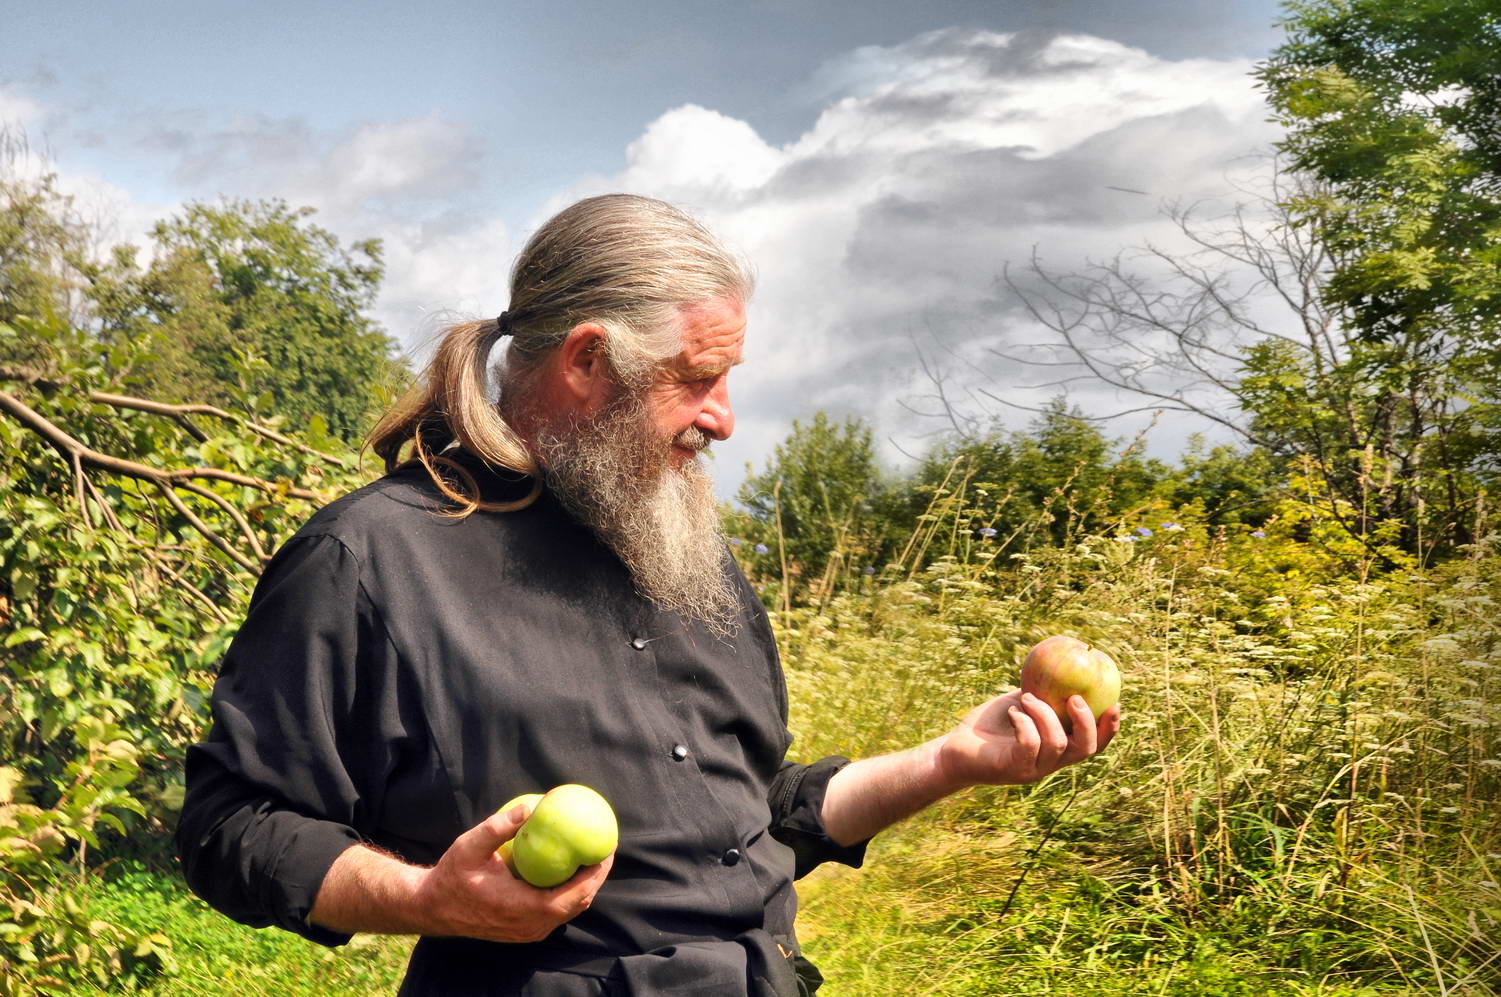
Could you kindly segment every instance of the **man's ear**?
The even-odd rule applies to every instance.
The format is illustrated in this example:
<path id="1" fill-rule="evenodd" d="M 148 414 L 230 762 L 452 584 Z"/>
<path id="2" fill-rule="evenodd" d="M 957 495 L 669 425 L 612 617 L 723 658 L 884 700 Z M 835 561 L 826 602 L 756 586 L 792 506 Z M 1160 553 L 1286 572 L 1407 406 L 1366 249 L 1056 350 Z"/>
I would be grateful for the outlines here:
<path id="1" fill-rule="evenodd" d="M 573 327 L 559 348 L 557 369 L 561 386 L 581 408 L 592 410 L 609 398 L 612 374 L 604 349 L 606 330 L 598 323 L 586 322 Z"/>

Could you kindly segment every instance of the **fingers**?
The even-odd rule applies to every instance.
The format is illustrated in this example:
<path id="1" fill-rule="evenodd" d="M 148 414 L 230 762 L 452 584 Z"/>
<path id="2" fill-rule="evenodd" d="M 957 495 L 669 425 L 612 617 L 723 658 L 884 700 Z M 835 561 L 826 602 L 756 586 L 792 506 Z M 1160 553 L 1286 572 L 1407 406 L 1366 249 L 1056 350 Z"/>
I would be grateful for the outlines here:
<path id="1" fill-rule="evenodd" d="M 1068 748 L 1064 755 L 1064 764 L 1071 764 L 1093 755 L 1099 748 L 1099 733 L 1094 715 L 1082 697 L 1075 695 L 1067 699 L 1066 708 L 1068 713 L 1072 732 L 1068 740 Z"/>
<path id="2" fill-rule="evenodd" d="M 581 868 L 567 882 L 541 892 L 547 909 L 562 921 L 571 920 L 589 908 L 594 897 L 605 881 L 613 865 L 614 857 L 613 852 L 599 863 Z"/>
<path id="3" fill-rule="evenodd" d="M 1035 765 L 1041 742 L 1041 737 L 1033 718 L 1019 706 L 1009 706 L 1006 711 L 1012 726 L 1019 761 L 1023 763 L 1023 767 Z"/>
<path id="4" fill-rule="evenodd" d="M 1064 733 L 1061 719 L 1048 704 L 1030 693 L 1021 696 L 1021 706 L 1034 722 L 1040 739 L 1038 754 L 1038 767 L 1050 770 L 1057 765 L 1067 749 L 1069 744 L 1068 736 Z"/>
<path id="5" fill-rule="evenodd" d="M 525 804 L 518 804 L 507 811 L 497 812 L 455 839 L 449 850 L 451 854 L 465 864 L 477 864 L 487 862 L 500 845 L 514 837 L 516 832 L 531 812 Z"/>
<path id="6" fill-rule="evenodd" d="M 1119 704 L 1108 709 L 1100 718 L 1098 726 L 1098 750 L 1103 750 L 1119 731 L 1121 724 L 1121 713 Z"/>

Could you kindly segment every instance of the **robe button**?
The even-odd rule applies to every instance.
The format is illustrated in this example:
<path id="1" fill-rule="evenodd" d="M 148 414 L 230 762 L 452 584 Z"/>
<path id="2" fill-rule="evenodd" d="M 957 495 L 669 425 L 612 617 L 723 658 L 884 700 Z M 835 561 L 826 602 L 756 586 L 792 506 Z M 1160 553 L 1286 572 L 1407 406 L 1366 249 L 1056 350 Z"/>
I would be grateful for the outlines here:
<path id="1" fill-rule="evenodd" d="M 689 753 L 689 751 L 686 745 L 679 743 L 673 746 L 671 750 L 671 756 L 674 760 L 679 761 L 685 760 Z"/>
<path id="2" fill-rule="evenodd" d="M 739 863 L 742 857 L 740 850 L 736 848 L 730 848 L 722 855 L 721 862 L 726 866 L 733 866 Z"/>
<path id="3" fill-rule="evenodd" d="M 631 647 L 637 650 L 644 650 L 647 646 L 647 641 L 643 638 L 638 636 L 633 638 L 630 642 Z"/>

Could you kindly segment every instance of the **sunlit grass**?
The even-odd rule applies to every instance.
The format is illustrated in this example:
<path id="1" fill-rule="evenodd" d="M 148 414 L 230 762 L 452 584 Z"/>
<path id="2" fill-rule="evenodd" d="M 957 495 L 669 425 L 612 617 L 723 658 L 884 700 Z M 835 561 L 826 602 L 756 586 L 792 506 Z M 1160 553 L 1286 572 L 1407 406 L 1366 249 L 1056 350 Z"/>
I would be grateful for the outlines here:
<path id="1" fill-rule="evenodd" d="M 861 755 L 907 745 L 945 731 L 965 708 L 1010 686 L 1025 647 L 1048 632 L 1075 632 L 1107 647 L 1123 664 L 1125 727 L 1110 751 L 1033 787 L 984 787 L 957 796 L 876 838 L 862 871 L 826 866 L 800 884 L 799 933 L 833 996 L 1040 994 L 1284 995 L 1493 994 L 1501 983 L 1501 633 L 1501 545 L 1493 540 L 1443 568 L 1381 575 L 1306 531 L 1250 538 L 1194 526 L 1128 542 L 1106 535 L 1004 558 L 952 527 L 958 515 L 928 519 L 912 549 L 938 553 L 849 578 L 807 606 L 774 611 L 793 703 L 794 756 Z M 242 930 L 185 895 L 173 879 L 133 874 L 90 891 L 99 916 L 172 937 L 179 971 L 157 985 L 158 994 L 362 994 L 395 992 L 410 943 L 376 938 L 332 952 L 280 932 Z"/>

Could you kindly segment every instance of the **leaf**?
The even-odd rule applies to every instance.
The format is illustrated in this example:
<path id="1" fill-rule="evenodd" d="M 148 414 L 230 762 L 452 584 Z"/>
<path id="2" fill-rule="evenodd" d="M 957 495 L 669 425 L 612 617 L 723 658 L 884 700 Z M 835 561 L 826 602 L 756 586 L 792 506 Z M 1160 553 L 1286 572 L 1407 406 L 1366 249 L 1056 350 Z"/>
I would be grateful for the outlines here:
<path id="1" fill-rule="evenodd" d="M 7 636 L 4 642 L 4 647 L 9 648 L 25 643 L 45 640 L 46 634 L 42 631 L 34 627 L 24 627 L 18 629 Z"/>
<path id="2" fill-rule="evenodd" d="M 0 766 L 0 805 L 9 805 L 17 799 L 17 791 L 24 783 L 25 779 L 21 770 L 11 766 Z"/>

